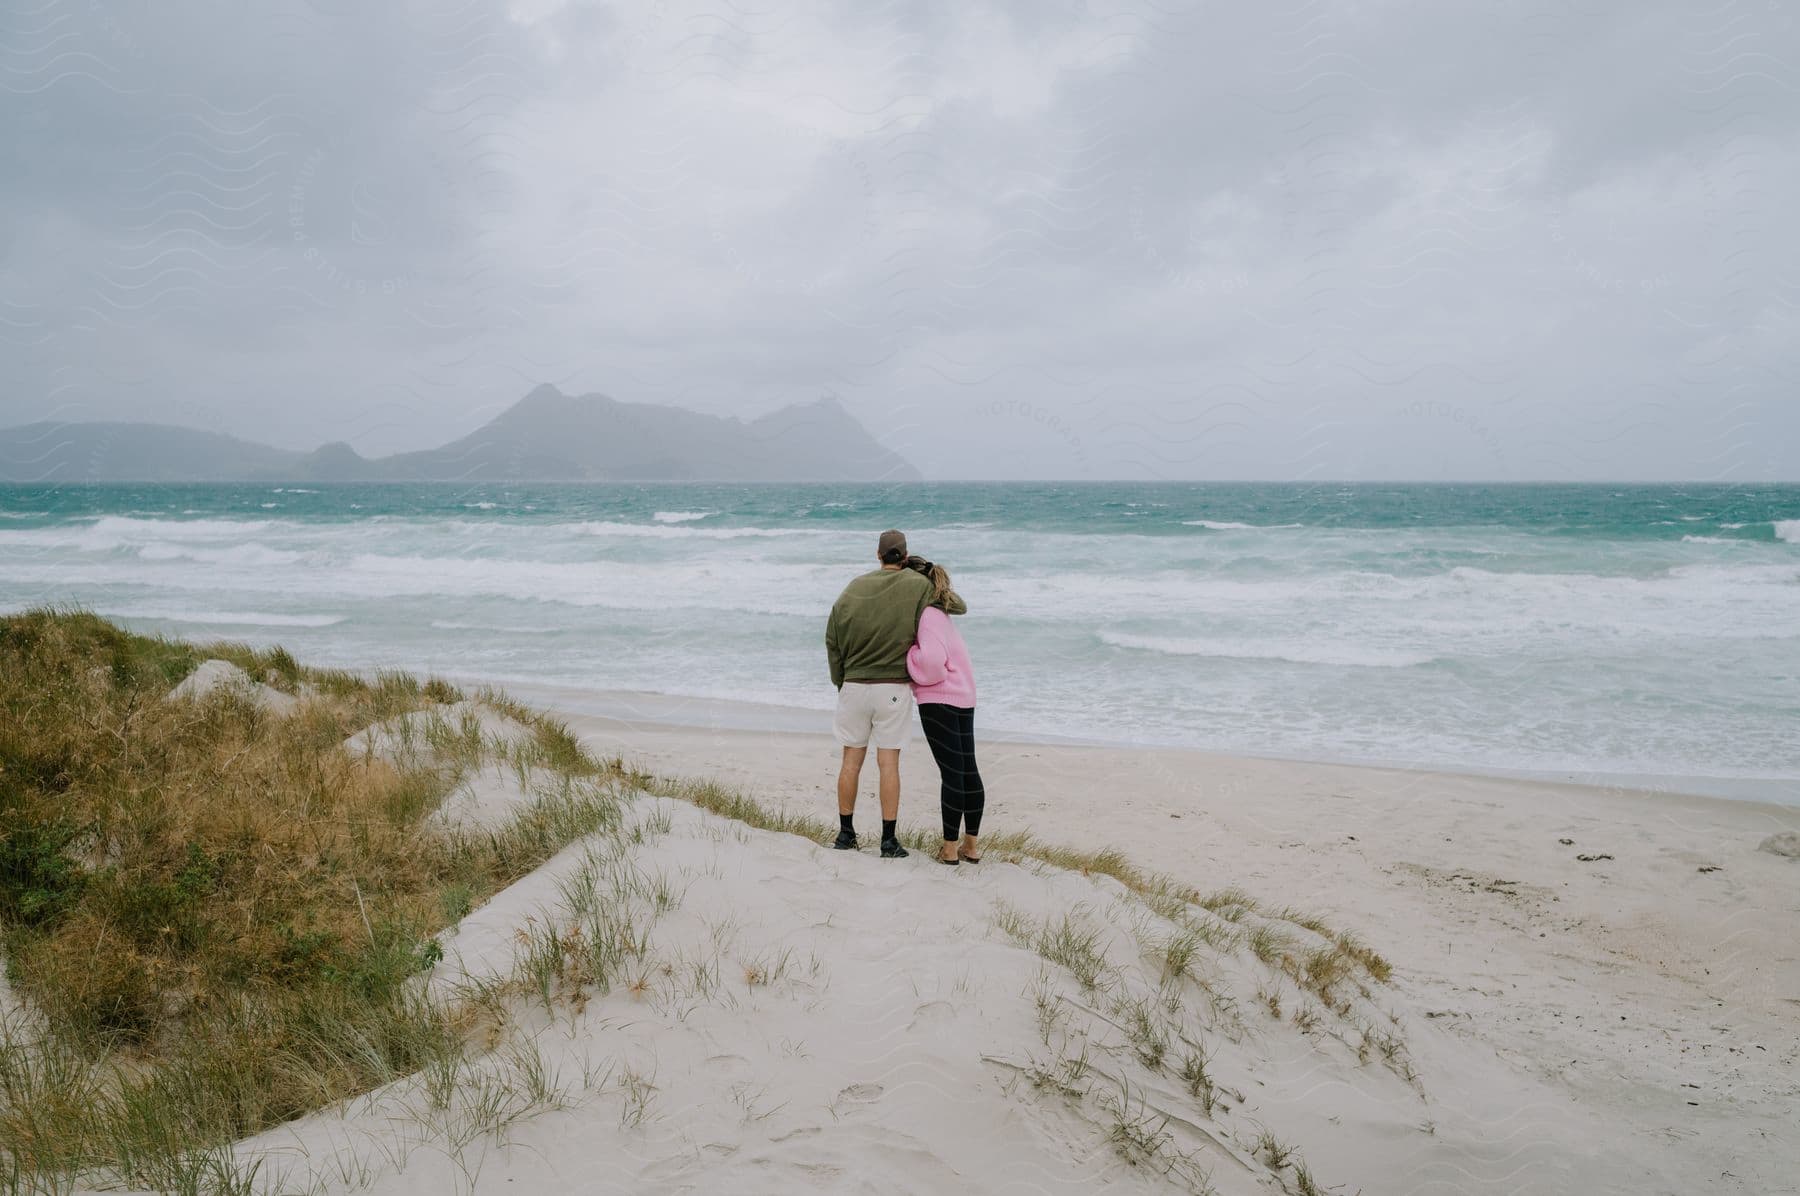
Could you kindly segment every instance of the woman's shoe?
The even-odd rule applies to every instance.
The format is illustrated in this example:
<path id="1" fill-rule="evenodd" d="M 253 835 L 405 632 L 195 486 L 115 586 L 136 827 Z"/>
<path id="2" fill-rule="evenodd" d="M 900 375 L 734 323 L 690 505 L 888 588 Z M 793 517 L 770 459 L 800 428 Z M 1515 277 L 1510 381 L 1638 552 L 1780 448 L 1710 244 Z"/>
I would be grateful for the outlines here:
<path id="1" fill-rule="evenodd" d="M 968 845 L 966 842 L 958 847 L 958 856 L 961 861 L 973 864 L 978 864 L 981 859 L 981 854 L 978 850 L 973 852 L 968 850 Z"/>
<path id="2" fill-rule="evenodd" d="M 958 865 L 960 861 L 959 855 L 954 846 L 947 844 L 945 845 L 951 848 L 952 855 L 947 859 L 940 851 L 939 863 L 952 866 Z"/>

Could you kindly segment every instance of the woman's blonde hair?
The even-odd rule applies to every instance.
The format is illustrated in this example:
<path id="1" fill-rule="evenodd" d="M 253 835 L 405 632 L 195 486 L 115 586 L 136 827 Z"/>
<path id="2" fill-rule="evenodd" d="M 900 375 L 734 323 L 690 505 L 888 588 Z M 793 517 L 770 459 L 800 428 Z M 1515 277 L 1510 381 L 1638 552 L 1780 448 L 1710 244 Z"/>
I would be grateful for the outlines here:
<path id="1" fill-rule="evenodd" d="M 940 607 L 951 613 L 961 613 L 967 606 L 952 587 L 950 574 L 945 568 L 921 557 L 911 556 L 905 562 L 906 567 L 922 574 L 933 584 L 933 595 L 929 605 Z"/>

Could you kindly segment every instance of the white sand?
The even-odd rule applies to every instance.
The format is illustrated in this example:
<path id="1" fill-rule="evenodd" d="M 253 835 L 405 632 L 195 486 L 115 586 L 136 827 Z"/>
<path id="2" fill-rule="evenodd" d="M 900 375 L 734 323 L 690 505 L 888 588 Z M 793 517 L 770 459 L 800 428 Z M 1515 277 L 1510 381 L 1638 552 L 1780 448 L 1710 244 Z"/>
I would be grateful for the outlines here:
<path id="1" fill-rule="evenodd" d="M 1203 1177 L 1221 1194 L 1279 1191 L 1253 1149 L 1262 1129 L 1299 1150 L 1315 1177 L 1337 1190 L 1374 1190 L 1394 1175 L 1498 1178 L 1537 1168 L 1562 1191 L 1569 1159 L 1623 1174 L 1634 1167 L 1625 1150 L 1593 1144 L 1603 1127 L 1566 1098 L 1518 1076 L 1426 1020 L 1401 1015 L 1395 1031 L 1446 1075 L 1423 1093 L 1377 1061 L 1359 1062 L 1341 1018 L 1308 1035 L 1270 1016 L 1255 994 L 1270 976 L 1247 955 L 1198 968 L 1218 995 L 1217 1004 L 1191 982 L 1165 990 L 1143 959 L 1134 920 L 1152 942 L 1158 929 L 1114 881 L 992 862 L 951 872 L 921 858 L 897 864 L 744 828 L 684 806 L 666 805 L 671 828 L 634 853 L 631 869 L 672 882 L 680 904 L 654 924 L 643 991 L 596 996 L 579 1012 L 524 1007 L 519 1024 L 567 1092 L 566 1108 L 535 1111 L 497 1138 L 473 1132 L 474 1109 L 503 1087 L 518 1094 L 524 1066 L 503 1050 L 434 1113 L 422 1084 L 399 1085 L 336 1116 L 310 1118 L 251 1143 L 275 1170 L 340 1157 L 344 1172 L 368 1167 L 369 1191 L 770 1192 L 944 1192 L 960 1185 L 1048 1192 L 1199 1190 Z M 1219 1102 L 1208 1119 L 1176 1077 L 1176 1054 L 1158 1070 L 1144 1066 L 1110 1008 L 1122 994 L 1157 1000 L 1172 990 L 1183 1005 L 1171 1020 L 1208 1048 Z M 1068 915 L 1099 933 L 1118 976 L 1093 994 L 991 925 L 999 901 L 1038 920 Z M 494 927 L 556 918 L 555 873 L 570 874 L 580 854 L 568 851 L 458 934 L 462 963 L 475 974 L 506 969 L 513 944 Z M 1130 1119 L 1169 1136 L 1162 1158 L 1123 1155 L 1109 1138 L 1121 1092 Z M 1030 1076 L 1086 1044 L 1085 1099 L 1035 1085 Z M 1059 1021 L 1047 1039 L 1039 1032 L 1034 993 L 1044 974 Z M 1355 1013 L 1383 1026 L 1394 995 L 1379 989 Z M 1499 1158 L 1489 1150 L 1498 1123 L 1513 1140 Z M 695 968 L 712 971 L 712 987 L 695 985 Z"/>
<path id="2" fill-rule="evenodd" d="M 176 701 L 202 698 L 219 689 L 232 689 L 241 692 L 253 703 L 276 717 L 286 717 L 299 708 L 301 700 L 254 679 L 237 665 L 223 659 L 210 659 L 202 662 L 167 695 L 165 701 Z"/>
<path id="3" fill-rule="evenodd" d="M 1025 828 L 1052 842 L 1112 847 L 1204 890 L 1234 885 L 1358 931 L 1395 964 L 1395 980 L 1307 1033 L 1291 1017 L 1307 1001 L 1242 950 L 1195 965 L 1215 996 L 1183 980 L 1169 1025 L 1209 1051 L 1221 1101 L 1208 1119 L 1174 1075 L 1180 1040 L 1160 1070 L 1146 1065 L 1117 1026 L 1119 996 L 1167 996 L 1145 951 L 1167 929 L 1111 881 L 999 863 L 948 870 L 921 856 L 895 863 L 740 827 L 681 805 L 640 800 L 632 817 L 654 823 L 620 874 L 668 881 L 680 902 L 651 926 L 641 988 L 518 1011 L 518 1035 L 535 1035 L 525 1063 L 512 1045 L 460 1081 L 445 1110 L 433 1111 L 422 1084 L 405 1084 L 245 1144 L 336 1188 L 378 1191 L 739 1192 L 1180 1190 L 1202 1170 L 1219 1193 L 1281 1191 L 1252 1148 L 1262 1127 L 1298 1150 L 1324 1190 L 1336 1192 L 1776 1192 L 1794 1189 L 1800 1160 L 1800 862 L 1756 850 L 1767 834 L 1800 827 L 1797 809 L 1482 778 L 1227 758 L 1188 752 L 991 744 L 983 752 L 991 831 Z M 835 749 L 825 735 L 697 729 L 577 715 L 570 721 L 597 751 L 619 751 L 661 773 L 710 775 L 776 803 L 830 818 Z M 506 969 L 524 928 L 552 923 L 583 850 L 575 847 L 465 921 L 436 982 Z M 1007 908 L 1037 922 L 1069 918 L 1102 934 L 1110 993 L 1085 994 L 1066 969 L 1047 967 L 1060 1020 L 1045 1039 L 1031 994 L 1047 964 L 995 925 Z M 497 1136 L 472 1132 L 478 1106 L 524 1090 L 535 1057 L 557 1071 L 568 1108 L 535 1109 Z M 1169 1136 L 1160 1158 L 1128 1162 L 1109 1135 L 1114 1093 Z M 935 823 L 935 775 L 921 739 L 906 759 L 905 821 Z M 1417 1084 L 1353 1050 L 1357 1025 L 1393 1027 Z M 1086 1044 L 1091 1067 L 1079 1100 L 1026 1078 Z M 1281 1021 L 1261 1004 L 1271 987 L 1284 998 Z"/>
<path id="4" fill-rule="evenodd" d="M 26 1009 L 19 1000 L 12 989 L 6 973 L 7 964 L 4 953 L 0 953 L 0 1027 L 8 1026 L 27 1015 Z"/>
<path id="5" fill-rule="evenodd" d="M 990 830 L 1027 829 L 1051 842 L 1120 848 L 1134 861 L 1205 889 L 1235 884 L 1267 899 L 1291 902 L 1358 930 L 1395 963 L 1398 991 L 1411 1011 L 1601 1119 L 1604 1140 L 1628 1144 L 1648 1187 L 1609 1182 L 1598 1190 L 1775 1192 L 1800 1186 L 1800 861 L 1756 849 L 1771 832 L 1800 830 L 1800 808 L 1487 777 L 1227 757 L 1191 751 L 985 743 L 982 758 Z M 836 748 L 827 736 L 684 727 L 617 717 L 573 716 L 570 722 L 597 747 L 623 751 L 655 771 L 708 774 L 771 802 L 833 815 Z M 936 774 L 921 736 L 903 758 L 903 821 L 928 827 L 936 821 Z M 869 777 L 858 816 L 865 827 L 877 816 Z M 1394 1190 L 1399 1175 L 1362 1176 L 1368 1190 Z M 1519 1146 L 1515 1130 L 1496 1125 L 1495 1138 Z"/>

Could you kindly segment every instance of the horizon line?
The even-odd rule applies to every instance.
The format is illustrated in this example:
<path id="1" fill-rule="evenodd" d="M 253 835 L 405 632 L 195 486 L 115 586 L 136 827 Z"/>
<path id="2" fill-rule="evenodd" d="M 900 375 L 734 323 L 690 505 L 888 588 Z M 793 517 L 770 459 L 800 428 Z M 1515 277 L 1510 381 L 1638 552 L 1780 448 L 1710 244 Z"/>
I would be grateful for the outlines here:
<path id="1" fill-rule="evenodd" d="M 279 476 L 250 479 L 117 478 L 101 481 L 66 480 L 20 481 L 0 480 L 0 487 L 208 486 L 253 486 L 299 484 L 334 487 L 384 485 L 481 487 L 486 486 L 716 486 L 731 487 L 810 486 L 861 486 L 900 487 L 940 485 L 1199 486 L 1485 486 L 1555 485 L 1588 487 L 1623 486 L 1800 487 L 1800 477 L 1785 479 L 1710 480 L 1693 478 L 1585 479 L 1521 478 L 1502 479 L 1488 478 L 1429 479 L 1421 478 L 1348 479 L 1214 478 L 1176 479 L 1085 478 L 976 478 L 952 477 L 894 481 L 878 479 L 860 480 L 824 479 L 760 480 L 694 478 L 682 479 L 495 479 L 472 481 L 441 479 L 327 479 Z"/>

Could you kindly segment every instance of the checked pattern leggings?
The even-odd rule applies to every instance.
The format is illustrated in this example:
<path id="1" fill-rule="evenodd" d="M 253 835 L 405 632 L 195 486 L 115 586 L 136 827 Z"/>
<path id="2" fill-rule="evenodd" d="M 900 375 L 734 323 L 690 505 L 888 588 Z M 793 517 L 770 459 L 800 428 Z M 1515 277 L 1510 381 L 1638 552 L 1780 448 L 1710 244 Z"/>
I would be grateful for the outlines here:
<path id="1" fill-rule="evenodd" d="M 924 732 L 940 771 L 943 836 L 946 841 L 957 840 L 961 831 L 973 836 L 979 834 L 985 799 L 983 784 L 977 769 L 973 729 L 974 709 L 935 703 L 920 703 L 918 709 Z"/>

